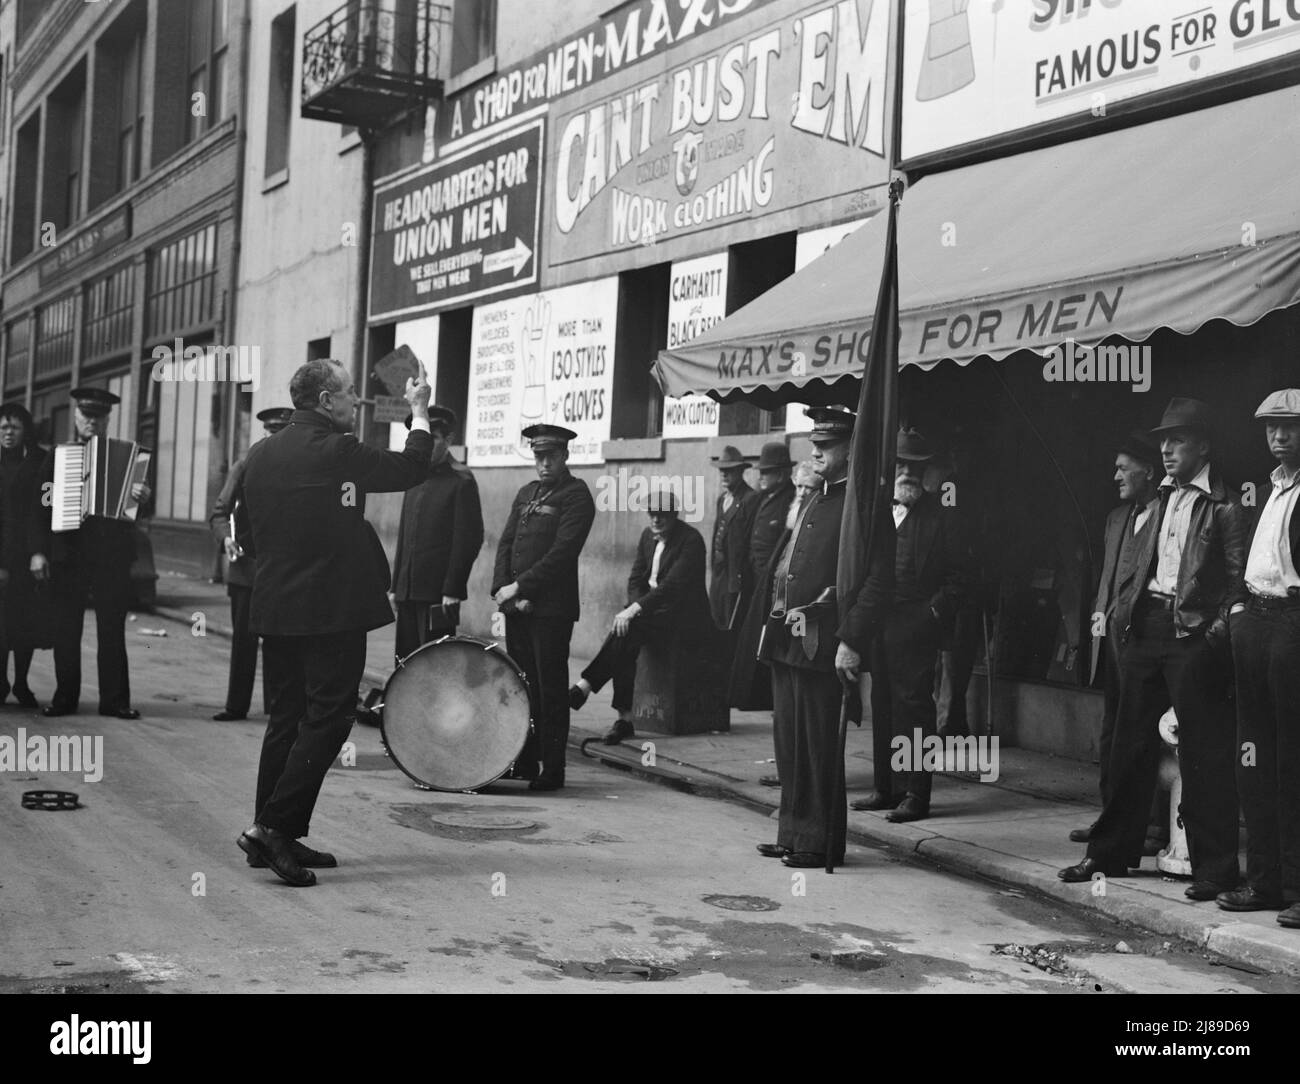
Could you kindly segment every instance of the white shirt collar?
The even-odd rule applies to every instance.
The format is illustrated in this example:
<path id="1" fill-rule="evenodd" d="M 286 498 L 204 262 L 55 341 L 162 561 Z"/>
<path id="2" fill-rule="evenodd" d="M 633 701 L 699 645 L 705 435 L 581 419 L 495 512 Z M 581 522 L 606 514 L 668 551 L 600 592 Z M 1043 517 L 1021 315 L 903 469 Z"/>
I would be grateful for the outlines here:
<path id="1" fill-rule="evenodd" d="M 1295 472 L 1288 481 L 1285 469 L 1281 463 L 1270 474 L 1270 479 L 1276 488 L 1284 490 L 1290 489 L 1293 486 L 1300 480 L 1300 468 Z"/>
<path id="2" fill-rule="evenodd" d="M 1189 484 L 1192 487 L 1198 489 L 1207 494 L 1210 492 L 1210 465 L 1208 461 L 1201 470 Z M 1171 475 L 1167 475 L 1160 484 L 1160 488 L 1177 488 L 1177 483 Z"/>

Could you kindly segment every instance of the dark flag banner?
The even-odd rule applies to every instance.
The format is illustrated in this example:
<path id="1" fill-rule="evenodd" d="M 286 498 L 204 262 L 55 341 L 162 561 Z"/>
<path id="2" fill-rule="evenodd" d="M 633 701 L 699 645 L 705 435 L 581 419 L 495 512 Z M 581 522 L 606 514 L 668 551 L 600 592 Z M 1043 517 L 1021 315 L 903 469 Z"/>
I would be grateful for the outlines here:
<path id="1" fill-rule="evenodd" d="M 861 383 L 856 422 L 851 443 L 836 583 L 841 615 L 845 612 L 846 600 L 854 598 L 865 581 L 873 558 L 890 539 L 883 526 L 889 523 L 892 495 L 898 409 L 898 364 L 899 328 L 897 242 L 897 212 L 903 184 L 896 180 L 891 183 L 884 260 Z M 892 578 L 892 563 L 887 564 Z"/>

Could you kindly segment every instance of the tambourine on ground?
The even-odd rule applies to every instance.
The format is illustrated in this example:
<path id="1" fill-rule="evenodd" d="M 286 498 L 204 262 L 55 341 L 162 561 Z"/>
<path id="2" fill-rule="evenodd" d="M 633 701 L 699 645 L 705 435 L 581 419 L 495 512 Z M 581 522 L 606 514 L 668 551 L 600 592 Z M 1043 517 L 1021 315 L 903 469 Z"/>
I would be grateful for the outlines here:
<path id="1" fill-rule="evenodd" d="M 449 636 L 424 645 L 400 661 L 384 687 L 381 730 L 386 748 L 395 764 L 418 785 L 440 791 L 464 792 L 482 789 L 507 773 L 521 753 L 531 725 L 529 690 L 523 671 L 497 643 L 469 637 Z"/>

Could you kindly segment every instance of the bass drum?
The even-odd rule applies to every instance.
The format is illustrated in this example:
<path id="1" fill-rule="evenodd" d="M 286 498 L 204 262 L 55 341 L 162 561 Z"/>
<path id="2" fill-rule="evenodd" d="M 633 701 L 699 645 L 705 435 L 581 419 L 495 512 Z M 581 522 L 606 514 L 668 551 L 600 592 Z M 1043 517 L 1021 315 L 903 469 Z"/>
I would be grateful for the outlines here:
<path id="1" fill-rule="evenodd" d="M 386 747 L 397 766 L 415 782 L 440 791 L 464 792 L 482 788 L 506 774 L 521 752 L 531 727 L 528 688 L 523 672 L 501 648 L 490 642 L 467 637 L 448 637 L 425 645 L 401 661 L 385 686 L 381 729 Z"/>

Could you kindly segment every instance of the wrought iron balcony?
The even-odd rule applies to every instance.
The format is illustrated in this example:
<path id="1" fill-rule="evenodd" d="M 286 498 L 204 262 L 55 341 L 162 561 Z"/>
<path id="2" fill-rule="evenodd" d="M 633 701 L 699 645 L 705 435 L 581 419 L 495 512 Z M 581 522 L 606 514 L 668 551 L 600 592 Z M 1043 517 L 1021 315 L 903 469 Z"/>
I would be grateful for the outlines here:
<path id="1" fill-rule="evenodd" d="M 451 47 L 450 7 L 425 0 L 350 0 L 304 34 L 301 97 L 301 116 L 365 128 L 378 126 L 403 110 L 443 97 L 440 61 L 444 45 Z"/>

